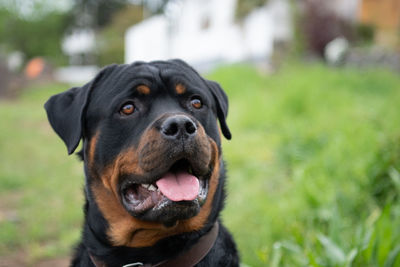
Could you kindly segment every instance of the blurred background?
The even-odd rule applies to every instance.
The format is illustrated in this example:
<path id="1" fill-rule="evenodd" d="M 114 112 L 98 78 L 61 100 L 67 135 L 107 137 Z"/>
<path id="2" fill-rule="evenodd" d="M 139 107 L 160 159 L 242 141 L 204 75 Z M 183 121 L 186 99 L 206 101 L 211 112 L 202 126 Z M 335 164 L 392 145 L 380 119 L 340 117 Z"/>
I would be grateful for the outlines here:
<path id="1" fill-rule="evenodd" d="M 90 80 L 101 67 L 113 63 L 128 63 L 139 60 L 182 58 L 208 78 L 219 82 L 228 94 L 230 101 L 228 120 L 233 136 L 231 141 L 224 141 L 224 156 L 229 168 L 228 197 L 222 218 L 237 240 L 243 266 L 400 266 L 400 49 L 400 0 L 96 0 L 0 0 L 0 266 L 68 266 L 69 256 L 79 237 L 83 214 L 83 179 L 82 163 L 74 156 L 68 157 L 64 145 L 49 126 L 43 107 L 49 96 Z"/>

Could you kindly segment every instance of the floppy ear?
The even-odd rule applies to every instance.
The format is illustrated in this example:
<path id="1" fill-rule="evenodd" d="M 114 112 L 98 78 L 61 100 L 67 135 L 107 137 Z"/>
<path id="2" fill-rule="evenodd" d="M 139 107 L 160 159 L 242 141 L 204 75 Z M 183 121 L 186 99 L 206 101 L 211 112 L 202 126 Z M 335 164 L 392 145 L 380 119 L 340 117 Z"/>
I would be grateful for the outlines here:
<path id="1" fill-rule="evenodd" d="M 217 83 L 213 81 L 205 80 L 207 84 L 211 91 L 217 106 L 217 116 L 219 120 L 222 132 L 225 137 L 229 140 L 232 138 L 231 134 L 226 122 L 227 115 L 228 111 L 228 99 L 225 93 L 218 83 Z"/>
<path id="2" fill-rule="evenodd" d="M 74 87 L 62 93 L 52 96 L 44 105 L 50 124 L 55 131 L 64 142 L 68 150 L 68 154 L 72 154 L 74 152 L 78 145 L 82 136 L 83 122 L 83 115 L 88 102 L 89 96 L 95 85 L 100 79 L 102 77 L 106 70 L 111 69 L 110 67 L 102 69 L 93 80 L 81 87 Z"/>

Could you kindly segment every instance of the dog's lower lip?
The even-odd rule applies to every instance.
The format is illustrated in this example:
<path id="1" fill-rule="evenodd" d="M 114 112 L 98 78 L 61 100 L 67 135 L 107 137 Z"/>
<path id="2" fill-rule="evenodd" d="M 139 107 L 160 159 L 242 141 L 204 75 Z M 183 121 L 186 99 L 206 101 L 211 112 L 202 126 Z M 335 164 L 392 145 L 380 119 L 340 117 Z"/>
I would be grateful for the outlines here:
<path id="1" fill-rule="evenodd" d="M 161 201 L 163 197 L 160 191 L 154 191 L 146 190 L 143 186 L 135 185 L 131 184 L 128 188 L 124 190 L 123 197 L 125 203 L 129 209 L 136 213 L 141 213 L 155 206 L 159 202 Z"/>

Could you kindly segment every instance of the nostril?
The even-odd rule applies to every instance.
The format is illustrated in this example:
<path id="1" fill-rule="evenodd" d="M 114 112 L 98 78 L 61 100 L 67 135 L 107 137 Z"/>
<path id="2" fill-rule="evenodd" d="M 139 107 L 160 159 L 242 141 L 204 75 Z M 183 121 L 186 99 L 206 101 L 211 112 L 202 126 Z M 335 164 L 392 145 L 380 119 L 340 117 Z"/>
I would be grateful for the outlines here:
<path id="1" fill-rule="evenodd" d="M 164 128 L 163 129 L 163 133 L 168 136 L 173 136 L 177 134 L 178 132 L 178 124 L 175 122 L 171 122 Z"/>
<path id="2" fill-rule="evenodd" d="M 189 121 L 188 120 L 185 124 L 185 128 L 187 133 L 190 134 L 191 134 L 195 133 L 197 129 L 196 128 L 196 127 L 193 122 Z"/>

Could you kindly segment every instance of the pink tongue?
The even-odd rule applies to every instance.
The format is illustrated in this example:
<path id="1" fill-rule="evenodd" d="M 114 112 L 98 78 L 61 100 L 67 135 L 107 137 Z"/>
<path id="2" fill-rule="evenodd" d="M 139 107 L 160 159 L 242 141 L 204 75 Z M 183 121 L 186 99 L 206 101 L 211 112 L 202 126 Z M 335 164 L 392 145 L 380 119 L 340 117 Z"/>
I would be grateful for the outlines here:
<path id="1" fill-rule="evenodd" d="M 176 174 L 169 172 L 167 174 L 156 182 L 157 186 L 164 196 L 173 201 L 184 201 L 182 200 L 190 201 L 196 199 L 199 192 L 199 180 L 194 176 L 186 172 L 180 172 Z"/>

